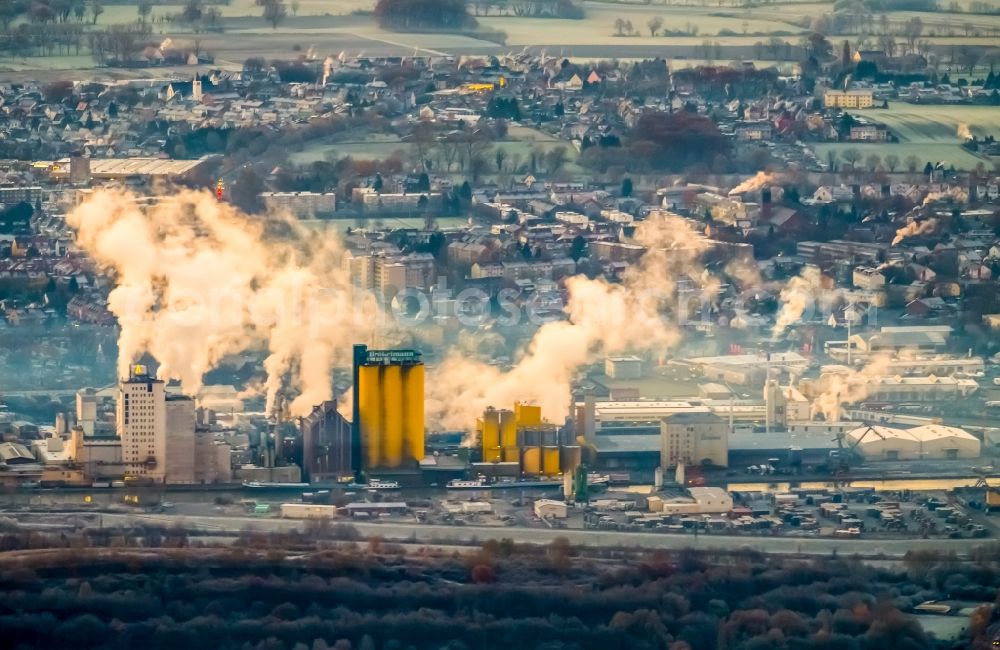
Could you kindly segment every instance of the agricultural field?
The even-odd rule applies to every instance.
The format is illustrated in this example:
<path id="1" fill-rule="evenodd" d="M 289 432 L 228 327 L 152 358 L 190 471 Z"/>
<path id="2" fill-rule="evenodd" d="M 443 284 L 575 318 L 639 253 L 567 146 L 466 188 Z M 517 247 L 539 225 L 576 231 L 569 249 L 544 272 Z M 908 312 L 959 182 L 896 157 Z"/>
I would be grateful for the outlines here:
<path id="1" fill-rule="evenodd" d="M 706 58 L 702 45 L 708 42 L 717 48 L 715 59 L 721 65 L 733 60 L 756 60 L 761 54 L 759 45 L 774 37 L 796 44 L 807 33 L 806 22 L 832 10 L 833 2 L 775 2 L 747 9 L 716 3 L 601 2 L 581 0 L 587 16 L 581 20 L 569 20 L 490 15 L 476 17 L 484 30 L 502 30 L 508 36 L 505 45 L 458 34 L 407 34 L 379 29 L 370 14 L 377 0 L 297 0 L 298 9 L 274 29 L 265 23 L 255 0 L 234 0 L 217 6 L 225 32 L 192 33 L 188 27 L 163 21 L 164 16 L 180 12 L 181 4 L 154 4 L 151 17 L 154 39 L 170 38 L 177 44 L 191 45 L 197 39 L 202 50 L 213 53 L 218 67 L 237 70 L 247 57 L 290 58 L 309 51 L 320 57 L 337 53 L 383 55 L 425 54 L 430 55 L 486 54 L 524 47 L 579 59 L 669 57 L 676 67 L 689 67 Z M 949 46 L 961 43 L 996 44 L 1000 29 L 1000 17 L 959 13 L 891 12 L 888 17 L 895 26 L 917 16 L 926 25 L 921 39 L 938 47 L 940 72 L 948 72 Z M 11 80 L 29 79 L 31 70 L 36 70 L 40 81 L 57 78 L 61 70 L 93 69 L 94 63 L 88 56 L 52 56 L 0 61 L 0 70 L 13 76 Z M 138 17 L 135 4 L 106 4 L 97 26 L 134 22 Z M 151 75 L 138 69 L 98 69 L 97 76 L 119 79 Z M 637 33 L 631 36 L 616 36 L 616 20 L 629 20 Z M 646 23 L 654 17 L 664 20 L 659 34 L 651 37 Z M 834 45 L 845 39 L 857 44 L 860 36 L 831 34 Z M 784 72 L 794 72 L 794 61 L 778 67 Z M 685 32 L 689 35 L 662 36 L 662 30 Z M 769 65 L 776 55 L 765 51 L 763 65 Z"/>
<path id="2" fill-rule="evenodd" d="M 348 156 L 358 159 L 383 159 L 397 152 L 402 152 L 405 160 L 412 157 L 412 146 L 390 136 L 373 135 L 361 141 L 315 143 L 305 148 L 290 154 L 289 159 L 293 164 L 302 165 L 330 158 L 335 159 Z M 531 151 L 536 148 L 546 151 L 559 146 L 565 147 L 567 156 L 564 170 L 569 174 L 574 176 L 584 172 L 576 163 L 578 155 L 575 149 L 569 143 L 532 128 L 512 124 L 509 130 L 507 139 L 494 143 L 494 149 L 501 148 L 507 153 L 508 162 L 518 158 L 522 165 L 527 164 Z M 493 170 L 492 165 L 485 176 L 490 176 Z M 492 151 L 487 156 L 492 162 Z"/>
<path id="3" fill-rule="evenodd" d="M 978 106 L 917 105 L 894 102 L 888 110 L 877 109 L 851 112 L 857 116 L 885 124 L 900 138 L 900 143 L 828 143 L 816 144 L 812 147 L 820 161 L 827 162 L 828 152 L 835 151 L 840 161 L 842 152 L 851 149 L 857 150 L 862 155 L 859 164 L 863 164 L 866 157 L 873 153 L 883 158 L 889 154 L 894 154 L 902 161 L 912 154 L 921 161 L 921 169 L 925 162 L 942 163 L 960 170 L 971 170 L 981 163 L 991 169 L 991 162 L 968 151 L 960 146 L 961 140 L 956 132 L 960 124 L 966 124 L 975 136 L 980 138 L 990 134 L 1000 135 L 1000 111 L 994 107 Z M 899 172 L 905 166 L 901 162 Z"/>
<path id="4" fill-rule="evenodd" d="M 1000 109 L 988 106 L 967 106 L 921 105 L 893 102 L 888 110 L 878 109 L 854 112 L 853 114 L 885 124 L 903 141 L 910 143 L 928 143 L 937 144 L 962 142 L 957 134 L 958 126 L 964 123 L 979 139 L 988 135 L 1000 136 Z"/>
<path id="5" fill-rule="evenodd" d="M 355 141 L 331 143 L 316 143 L 289 155 L 290 161 L 295 164 L 302 165 L 331 158 L 336 159 L 346 156 L 358 159 L 384 159 L 399 151 L 403 152 L 405 158 L 410 156 L 411 145 L 388 137 L 374 135 L 364 141 Z"/>

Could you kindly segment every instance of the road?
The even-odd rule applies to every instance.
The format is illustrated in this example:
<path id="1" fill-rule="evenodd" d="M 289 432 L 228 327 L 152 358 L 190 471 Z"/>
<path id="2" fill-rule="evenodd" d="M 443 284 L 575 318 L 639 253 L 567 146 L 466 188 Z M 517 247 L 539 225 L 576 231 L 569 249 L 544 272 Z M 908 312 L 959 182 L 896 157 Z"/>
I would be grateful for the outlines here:
<path id="1" fill-rule="evenodd" d="M 782 554 L 828 554 L 834 552 L 850 555 L 901 557 L 909 550 L 953 551 L 961 555 L 992 541 L 988 539 L 870 539 L 847 540 L 824 538 L 758 537 L 745 536 L 693 535 L 563 529 L 542 529 L 509 527 L 459 526 L 356 522 L 344 519 L 332 522 L 350 524 L 365 537 L 378 536 L 386 540 L 433 544 L 472 544 L 490 539 L 508 538 L 517 543 L 546 544 L 559 537 L 566 537 L 573 545 L 596 547 L 620 546 L 624 547 L 677 550 L 685 548 L 727 550 L 749 549 L 763 553 Z M 116 513 L 102 515 L 104 525 L 124 525 L 155 524 L 222 533 L 237 533 L 248 529 L 263 532 L 288 532 L 302 529 L 305 521 L 273 518 L 190 516 L 163 514 Z"/>

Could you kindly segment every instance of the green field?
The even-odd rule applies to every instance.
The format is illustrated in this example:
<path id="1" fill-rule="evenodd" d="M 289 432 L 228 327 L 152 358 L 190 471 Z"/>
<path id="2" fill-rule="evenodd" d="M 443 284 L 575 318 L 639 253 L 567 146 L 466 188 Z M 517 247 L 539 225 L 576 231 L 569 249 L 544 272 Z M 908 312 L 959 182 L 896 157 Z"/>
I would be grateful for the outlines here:
<path id="1" fill-rule="evenodd" d="M 412 148 L 410 144 L 402 142 L 392 136 L 379 135 L 375 134 L 361 141 L 337 142 L 321 142 L 312 144 L 289 155 L 289 159 L 293 164 L 302 165 L 320 160 L 335 159 L 347 156 L 358 159 L 384 159 L 397 152 L 402 152 L 405 160 L 412 162 Z M 538 148 L 546 150 L 559 146 L 565 147 L 567 155 L 564 171 L 571 176 L 580 175 L 583 171 L 576 163 L 578 155 L 575 149 L 569 143 L 537 130 L 512 124 L 509 128 L 507 139 L 493 144 L 493 149 L 501 148 L 505 150 L 508 162 L 512 162 L 515 157 L 519 157 L 522 165 L 527 164 L 532 149 Z M 495 170 L 492 166 L 493 150 L 486 155 L 491 165 L 486 175 L 490 176 Z"/>
<path id="2" fill-rule="evenodd" d="M 1000 136 L 1000 110 L 996 107 L 980 106 L 917 105 L 898 102 L 893 102 L 888 110 L 879 109 L 853 112 L 856 115 L 880 122 L 887 126 L 903 141 L 909 143 L 933 143 L 937 144 L 961 142 L 956 131 L 961 123 L 967 125 L 974 135 L 981 138 L 988 135 Z"/>
<path id="3" fill-rule="evenodd" d="M 384 159 L 398 151 L 402 151 L 407 158 L 410 154 L 411 145 L 396 140 L 384 139 L 374 136 L 370 141 L 356 141 L 332 143 L 317 143 L 289 155 L 290 161 L 297 165 L 301 165 L 330 158 L 335 159 L 347 156 L 358 159 Z"/>
<path id="4" fill-rule="evenodd" d="M 856 149 L 863 155 L 859 164 L 864 164 L 864 158 L 873 153 L 882 157 L 892 153 L 903 160 L 914 154 L 921 162 L 921 167 L 928 161 L 935 163 L 941 162 L 960 170 L 971 170 L 981 163 L 990 168 L 990 162 L 973 154 L 960 146 L 961 140 L 957 134 L 959 124 L 966 124 L 977 137 L 1000 134 L 1000 111 L 994 107 L 972 106 L 917 105 L 894 102 L 888 110 L 877 109 L 853 112 L 858 116 L 887 125 L 900 139 L 900 143 L 831 143 L 815 144 L 813 148 L 820 160 L 826 163 L 828 151 L 837 151 L 838 156 L 847 149 Z M 901 163 L 897 171 L 902 171 L 905 166 Z"/>

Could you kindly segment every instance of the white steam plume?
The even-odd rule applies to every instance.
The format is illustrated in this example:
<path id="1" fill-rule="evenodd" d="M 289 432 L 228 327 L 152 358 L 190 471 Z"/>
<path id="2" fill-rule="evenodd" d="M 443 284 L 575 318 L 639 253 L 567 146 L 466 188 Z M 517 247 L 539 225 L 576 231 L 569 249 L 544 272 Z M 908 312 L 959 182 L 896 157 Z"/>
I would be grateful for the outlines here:
<path id="1" fill-rule="evenodd" d="M 825 373 L 815 381 L 810 391 L 812 416 L 822 415 L 825 421 L 837 421 L 841 419 L 841 410 L 844 405 L 855 404 L 865 400 L 871 393 L 874 386 L 874 380 L 887 374 L 890 358 L 887 354 L 874 357 L 861 369 L 847 368 L 841 372 Z"/>
<path id="2" fill-rule="evenodd" d="M 897 230 L 891 245 L 896 246 L 906 238 L 916 236 L 933 233 L 937 226 L 937 219 L 930 218 L 920 222 L 912 221 Z"/>
<path id="3" fill-rule="evenodd" d="M 957 135 L 961 140 L 966 141 L 974 139 L 974 136 L 966 123 L 959 123 L 957 130 Z"/>
<path id="4" fill-rule="evenodd" d="M 780 300 L 781 304 L 772 333 L 775 337 L 783 332 L 791 325 L 799 321 L 805 312 L 818 303 L 822 307 L 828 307 L 839 294 L 833 287 L 832 280 L 822 275 L 818 268 L 809 266 L 803 269 L 799 276 L 792 277 L 780 293 Z"/>
<path id="5" fill-rule="evenodd" d="M 312 406 L 332 397 L 331 368 L 336 360 L 347 361 L 350 344 L 365 338 L 377 320 L 377 307 L 370 295 L 356 305 L 348 275 L 341 267 L 342 250 L 338 239 L 302 229 L 292 220 L 280 222 L 286 233 L 264 235 L 263 220 L 251 220 L 207 192 L 181 191 L 150 205 L 140 205 L 130 193 L 100 189 L 70 213 L 66 221 L 77 230 L 77 244 L 114 275 L 115 284 L 107 303 L 121 325 L 118 374 L 127 377 L 129 364 L 147 352 L 159 362 L 159 377 L 179 380 L 186 394 L 198 393 L 204 374 L 217 366 L 228 355 L 259 348 L 267 349 L 265 386 L 269 411 L 286 381 L 299 392 L 289 407 L 293 415 L 307 414 Z"/>
<path id="6" fill-rule="evenodd" d="M 626 351 L 659 350 L 676 345 L 682 335 L 676 323 L 668 320 L 671 313 L 676 317 L 677 281 L 690 273 L 699 290 L 707 296 L 715 289 L 715 280 L 693 272 L 709 244 L 684 219 L 668 214 L 659 214 L 643 222 L 637 229 L 635 242 L 649 247 L 639 262 L 627 271 L 621 284 L 576 275 L 566 281 L 568 300 L 564 310 L 567 319 L 546 323 L 539 329 L 515 365 L 509 372 L 453 354 L 428 376 L 428 418 L 449 429 L 467 430 L 487 406 L 510 408 L 515 400 L 537 402 L 546 418 L 558 422 L 568 414 L 572 380 L 579 367 L 608 355 Z"/>

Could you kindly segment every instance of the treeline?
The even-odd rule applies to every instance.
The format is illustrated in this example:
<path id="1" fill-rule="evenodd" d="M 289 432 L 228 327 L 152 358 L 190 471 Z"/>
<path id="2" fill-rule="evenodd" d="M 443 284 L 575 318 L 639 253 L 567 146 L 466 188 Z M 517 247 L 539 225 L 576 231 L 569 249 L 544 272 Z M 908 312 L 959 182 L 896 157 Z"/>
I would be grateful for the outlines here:
<path id="1" fill-rule="evenodd" d="M 493 540 L 466 556 L 421 551 L 414 554 L 376 539 L 334 542 L 358 536 L 355 531 L 315 528 L 310 534 L 246 535 L 232 548 L 190 548 L 182 531 L 99 531 L 109 545 L 134 546 L 140 538 L 147 548 L 92 548 L 100 540 L 33 533 L 27 545 L 39 549 L 43 538 L 66 550 L 24 553 L 11 533 L 0 538 L 7 553 L 0 560 L 0 623 L 6 648 L 48 647 L 245 650 L 372 649 L 568 648 L 701 650 L 924 649 L 940 647 L 907 612 L 924 600 L 951 598 L 985 603 L 970 617 L 968 633 L 954 647 L 988 648 L 1000 620 L 993 604 L 1000 581 L 997 549 L 987 546 L 963 561 L 953 554 L 912 552 L 900 569 L 878 568 L 845 558 L 771 559 L 752 553 L 657 552 L 589 549 L 585 558 L 563 538 L 534 548 Z"/>
<path id="2" fill-rule="evenodd" d="M 378 0 L 373 14 L 380 27 L 391 29 L 462 29 L 475 27 L 478 22 L 467 12 L 464 0 Z"/>
<path id="3" fill-rule="evenodd" d="M 488 15 L 545 18 L 581 19 L 586 16 L 583 7 L 570 0 L 469 0 L 476 15 Z"/>

